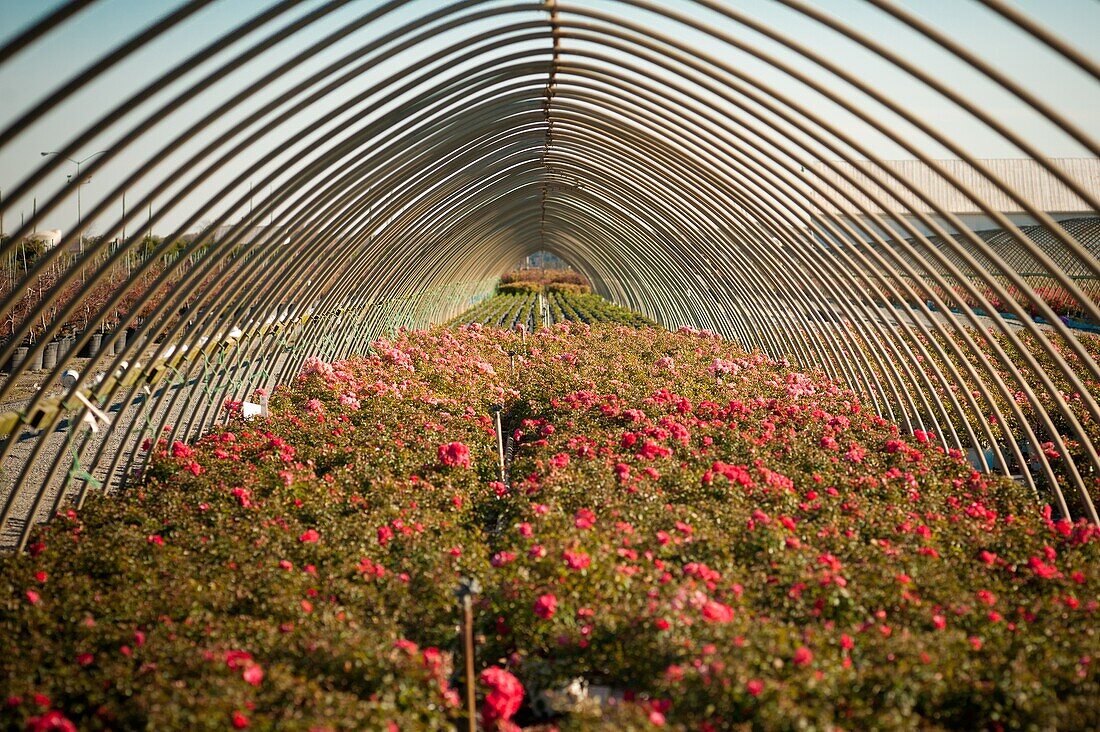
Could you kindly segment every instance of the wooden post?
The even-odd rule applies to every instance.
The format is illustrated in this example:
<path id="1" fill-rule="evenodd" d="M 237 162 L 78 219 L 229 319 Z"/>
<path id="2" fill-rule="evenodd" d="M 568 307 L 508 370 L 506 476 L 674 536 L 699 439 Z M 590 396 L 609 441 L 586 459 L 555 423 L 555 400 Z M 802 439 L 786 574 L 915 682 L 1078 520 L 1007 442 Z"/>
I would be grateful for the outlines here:
<path id="1" fill-rule="evenodd" d="M 503 405 L 494 404 L 491 409 L 495 415 L 495 422 L 498 446 L 499 468 L 499 478 L 501 482 L 505 482 L 504 440 L 503 439 L 501 413 L 503 409 Z"/>
<path id="2" fill-rule="evenodd" d="M 474 658 L 473 620 L 472 599 L 471 594 L 465 594 L 463 599 L 464 617 L 464 635 L 467 697 L 468 729 L 472 732 L 476 732 L 477 727 L 476 718 L 476 699 L 475 686 L 476 682 Z"/>
<path id="3" fill-rule="evenodd" d="M 456 592 L 463 610 L 463 641 L 465 660 L 466 694 L 467 700 L 468 728 L 469 732 L 476 732 L 477 728 L 476 705 L 476 683 L 473 606 L 473 595 L 480 593 L 480 586 L 476 579 L 467 579 L 462 579 Z"/>

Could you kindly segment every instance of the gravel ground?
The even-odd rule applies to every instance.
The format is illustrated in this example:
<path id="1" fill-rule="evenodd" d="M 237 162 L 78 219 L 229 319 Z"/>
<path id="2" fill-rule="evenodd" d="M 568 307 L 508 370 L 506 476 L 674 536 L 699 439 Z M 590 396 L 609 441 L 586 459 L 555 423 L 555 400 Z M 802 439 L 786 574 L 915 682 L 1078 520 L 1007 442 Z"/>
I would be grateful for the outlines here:
<path id="1" fill-rule="evenodd" d="M 15 441 L 0 470 L 0 510 L 14 497 L 8 522 L 0 529 L 0 551 L 14 549 L 32 513 L 35 523 L 48 520 L 56 504 L 64 511 L 86 486 L 88 493 L 100 490 L 114 491 L 120 488 L 131 462 L 137 463 L 141 460 L 140 443 L 148 433 L 143 430 L 146 424 L 160 422 L 146 417 L 146 401 L 150 395 L 161 416 L 168 410 L 167 425 L 182 425 L 210 404 L 203 379 L 193 378 L 187 383 L 170 383 L 167 379 L 153 392 L 120 390 L 113 404 L 104 409 L 111 421 L 90 438 L 78 455 L 77 448 L 90 431 L 86 423 L 71 424 L 75 412 L 52 432 L 46 433 L 25 427 L 8 438 Z M 0 406 L 0 411 L 18 410 L 27 406 L 36 390 L 45 389 L 47 396 L 61 396 L 66 390 L 58 383 L 42 384 L 50 372 L 42 370 L 21 375 L 10 399 Z M 265 370 L 277 375 L 287 362 L 290 354 L 282 351 Z M 256 387 L 274 388 L 275 377 L 251 382 Z M 119 467 L 108 483 L 107 472 L 117 455 Z M 88 359 L 77 359 L 69 367 L 79 370 L 86 366 Z M 67 482 L 69 486 L 63 501 L 58 501 L 59 493 Z M 125 434 L 136 419 L 138 423 L 128 440 Z M 95 466 L 90 466 L 100 448 L 103 456 Z M 78 432 L 73 445 L 67 445 L 75 428 Z M 81 479 L 89 475 L 103 487 Z M 37 448 L 39 454 L 30 462 Z"/>

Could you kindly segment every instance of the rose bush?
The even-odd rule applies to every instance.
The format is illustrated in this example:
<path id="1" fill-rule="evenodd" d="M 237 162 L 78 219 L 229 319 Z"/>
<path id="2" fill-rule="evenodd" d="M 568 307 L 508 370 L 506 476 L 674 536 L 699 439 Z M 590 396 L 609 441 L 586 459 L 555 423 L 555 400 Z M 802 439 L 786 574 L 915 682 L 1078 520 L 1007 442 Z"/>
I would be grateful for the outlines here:
<path id="1" fill-rule="evenodd" d="M 1016 333 L 1024 348 L 1016 348 L 1003 333 L 966 328 L 961 331 L 948 329 L 946 335 L 962 347 L 961 356 L 952 352 L 945 336 L 937 335 L 932 340 L 918 335 L 916 342 L 928 349 L 930 357 L 918 356 L 909 366 L 927 380 L 950 425 L 941 427 L 965 436 L 968 425 L 985 418 L 1013 474 L 1032 474 L 1041 493 L 1054 501 L 1053 494 L 1039 466 L 1038 453 L 1043 451 L 1051 460 L 1051 469 L 1063 485 L 1068 508 L 1076 515 L 1087 515 L 1087 508 L 1076 490 L 1064 488 L 1072 485 L 1068 461 L 1053 448 L 1052 435 L 1039 415 L 1047 414 L 1094 497 L 1100 489 L 1100 478 L 1081 467 L 1089 464 L 1088 451 L 1077 436 L 1077 429 L 1062 411 L 1063 406 L 1090 436 L 1097 428 L 1082 393 L 1074 388 L 1036 338 L 1022 330 Z M 1082 359 L 1067 340 L 1050 332 L 1047 338 L 1049 348 L 1065 360 L 1080 378 L 1088 396 L 1100 400 L 1100 385 L 1083 366 Z M 1002 394 L 993 389 L 992 403 L 982 401 L 977 382 L 965 372 L 968 365 L 988 380 L 990 370 L 1007 385 L 1008 393 Z M 849 332 L 851 339 L 880 384 L 888 383 L 889 377 L 871 357 L 881 347 Z M 1076 331 L 1074 339 L 1092 360 L 1100 359 L 1100 337 Z M 1055 391 L 1047 390 L 1025 365 L 1025 358 L 1034 359 L 1050 380 Z M 888 394 L 885 389 L 881 395 L 898 415 L 907 411 L 898 394 Z M 1012 376 L 1009 364 L 1019 369 L 1031 385 L 1033 395 L 1029 396 Z M 941 383 L 937 375 L 949 373 L 948 364 L 960 370 L 962 378 Z M 1025 440 L 1021 418 L 1036 435 L 1035 443 Z M 1018 441 L 1023 460 L 1018 460 L 1012 453 L 1010 443 Z M 969 394 L 975 398 L 977 410 L 964 400 Z M 973 350 L 964 344 L 964 334 L 977 346 Z M 1004 357 L 994 349 L 993 343 L 1003 350 Z M 1014 414 L 1013 408 L 1019 409 L 1020 418 Z M 991 451 L 988 458 L 996 459 Z"/>
<path id="2" fill-rule="evenodd" d="M 550 720 L 560 728 L 765 728 L 1087 728 L 1100 726 L 1097 633 L 1099 536 L 1095 527 L 1052 520 L 1013 482 L 978 473 L 924 432 L 909 437 L 823 376 L 746 352 L 706 332 L 560 324 L 528 335 L 479 327 L 406 333 L 375 343 L 367 357 L 330 364 L 308 359 L 298 380 L 272 394 L 268 419 L 230 422 L 189 447 L 164 434 L 142 485 L 38 529 L 29 553 L 3 559 L 0 636 L 12 651 L 0 659 L 0 681 L 8 694 L 0 715 L 7 730 L 69 724 L 84 728 L 453 728 L 464 713 L 455 589 L 462 578 L 475 577 L 481 721 L 502 728 Z M 501 404 L 513 450 L 506 483 L 499 480 L 492 404 Z"/>

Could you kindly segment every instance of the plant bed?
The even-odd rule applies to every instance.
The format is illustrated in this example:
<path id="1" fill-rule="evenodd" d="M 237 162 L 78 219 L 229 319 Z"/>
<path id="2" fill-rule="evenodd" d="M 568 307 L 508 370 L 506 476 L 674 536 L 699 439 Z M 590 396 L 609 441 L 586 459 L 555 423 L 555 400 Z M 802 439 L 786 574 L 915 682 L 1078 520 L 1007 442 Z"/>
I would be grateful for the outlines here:
<path id="1" fill-rule="evenodd" d="M 560 289 L 551 289 L 544 295 L 552 318 L 554 322 L 568 321 L 582 323 L 615 323 L 637 327 L 656 325 L 651 320 L 636 312 L 614 304 L 600 296 L 571 288 L 569 284 Z M 451 325 L 474 323 L 493 326 L 525 325 L 529 323 L 542 325 L 537 296 L 531 292 L 498 294 L 452 320 Z"/>
<path id="2" fill-rule="evenodd" d="M 581 293 L 591 292 L 591 285 L 585 277 L 577 271 L 565 269 L 526 268 L 514 270 L 502 276 L 497 288 L 498 294 L 521 294 L 558 291 L 562 292 Z"/>
<path id="3" fill-rule="evenodd" d="M 1100 725 L 1097 622 L 1100 545 L 1095 528 L 1050 521 L 1014 482 L 978 474 L 923 433 L 907 438 L 836 384 L 701 332 L 562 324 L 528 335 L 477 326 L 409 333 L 373 344 L 370 356 L 332 365 L 309 359 L 299 379 L 272 394 L 266 420 L 234 421 L 188 446 L 164 436 L 142 485 L 38 529 L 30 553 L 3 559 L 0 636 L 11 651 L 0 662 L 0 681 L 9 697 L 0 714 L 6 730 L 69 720 L 81 729 L 158 728 L 451 729 L 460 722 L 463 662 L 455 591 L 463 578 L 475 578 L 478 700 L 485 729 L 553 723 L 560 729 L 911 728 L 1095 728 Z M 516 444 L 507 486 L 498 481 L 493 405 L 503 403 L 506 427 Z"/>

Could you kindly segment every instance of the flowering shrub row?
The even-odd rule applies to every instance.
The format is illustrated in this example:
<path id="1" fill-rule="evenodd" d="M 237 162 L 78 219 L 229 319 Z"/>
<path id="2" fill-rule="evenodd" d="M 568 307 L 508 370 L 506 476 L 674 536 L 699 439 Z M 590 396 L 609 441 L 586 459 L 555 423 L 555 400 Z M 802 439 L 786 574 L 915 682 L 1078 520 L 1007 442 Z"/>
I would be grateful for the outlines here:
<path id="1" fill-rule="evenodd" d="M 973 278 L 970 283 L 993 309 L 1001 313 L 1008 313 L 1012 311 L 1008 298 L 1030 316 L 1036 317 L 1041 315 L 1039 305 L 1040 300 L 1058 316 L 1077 318 L 1087 318 L 1081 302 L 1052 277 L 1034 274 L 1023 277 L 1035 294 L 1035 298 L 1026 294 L 1006 279 L 1001 279 L 1000 283 L 1009 297 L 1004 299 L 980 278 Z M 927 279 L 922 285 L 937 294 L 949 307 L 982 310 L 983 304 L 955 279 L 948 276 L 947 281 L 951 287 L 946 288 Z M 1094 280 L 1082 278 L 1077 282 L 1084 296 L 1094 305 L 1100 304 L 1100 290 Z M 882 286 L 880 290 L 883 301 L 895 307 L 914 307 L 917 303 L 907 296 L 904 303 Z M 902 292 L 901 280 L 894 280 L 895 287 Z M 902 278 L 910 286 L 915 284 L 910 278 Z"/>
<path id="2" fill-rule="evenodd" d="M 502 276 L 497 291 L 502 294 L 514 293 L 543 292 L 559 291 L 563 292 L 584 293 L 591 292 L 591 285 L 583 275 L 575 270 L 565 269 L 535 268 L 525 268 L 512 271 Z"/>
<path id="3" fill-rule="evenodd" d="M 333 364 L 308 360 L 299 379 L 273 394 L 267 420 L 232 423 L 187 446 L 164 435 L 143 486 L 40 529 L 29 554 L 3 560 L 0 636 L 13 651 L 0 659 L 4 728 L 191 728 L 450 729 L 462 716 L 460 617 L 454 593 L 462 578 L 474 578 L 479 715 L 487 730 L 551 722 L 561 729 L 732 728 L 1095 728 L 1099 725 L 1097 529 L 1047 519 L 1014 483 L 977 474 L 923 431 L 909 438 L 824 377 L 742 351 L 710 334 L 563 323 L 527 336 L 479 327 L 407 333 L 374 344 L 369 357 Z M 515 447 L 506 482 L 500 482 L 492 407 L 499 404 Z"/>
<path id="4" fill-rule="evenodd" d="M 538 306 L 538 295 L 534 292 L 515 292 L 501 294 L 485 299 L 473 308 L 463 313 L 452 321 L 452 326 L 476 322 L 493 327 L 511 328 L 517 325 L 532 328 L 542 325 L 541 315 Z"/>
<path id="5" fill-rule="evenodd" d="M 590 294 L 565 292 L 553 292 L 548 296 L 551 315 L 555 323 L 565 320 L 591 324 L 605 322 L 618 323 L 635 327 L 651 326 L 655 324 L 643 315 L 614 304 L 599 296 Z"/>
<path id="6" fill-rule="evenodd" d="M 568 321 L 591 324 L 602 323 L 615 323 L 637 327 L 655 325 L 652 321 L 640 314 L 612 303 L 601 297 L 578 290 L 570 289 L 568 284 L 549 284 L 545 296 L 546 313 L 554 323 Z M 509 328 L 520 326 L 531 329 L 546 325 L 536 290 L 524 291 L 507 291 L 501 290 L 502 294 L 487 299 L 452 321 L 451 325 L 475 323 L 496 327 Z"/>
<path id="7" fill-rule="evenodd" d="M 967 423 L 974 425 L 981 419 L 987 419 L 1010 464 L 1015 462 L 1009 451 L 1008 440 L 1023 439 L 1023 427 L 1011 408 L 1018 408 L 1024 420 L 1037 436 L 1036 445 L 1023 445 L 1023 455 L 1045 449 L 1051 458 L 1053 471 L 1069 487 L 1068 464 L 1050 442 L 1052 437 L 1040 415 L 1046 413 L 1067 447 L 1069 455 L 1078 466 L 1089 465 L 1088 451 L 1078 437 L 1077 430 L 1061 411 L 1059 400 L 1090 436 L 1095 435 L 1096 425 L 1081 392 L 1070 383 L 1052 357 L 1033 336 L 1021 330 L 1016 333 L 1024 348 L 1016 348 L 1005 334 L 992 330 L 981 332 L 967 327 L 964 332 L 978 347 L 966 347 L 962 332 L 951 330 L 946 332 L 961 348 L 962 356 L 953 353 L 944 337 L 936 334 L 933 341 L 918 334 L 916 338 L 932 357 L 917 356 L 907 365 L 917 373 L 921 372 L 933 389 L 937 406 L 943 409 L 957 434 L 965 437 Z M 1100 360 L 1100 337 L 1084 333 L 1075 333 L 1076 344 L 1072 344 L 1050 332 L 1047 337 L 1050 348 L 1069 364 L 1093 400 L 1100 399 L 1100 384 L 1092 377 L 1071 345 L 1077 345 L 1094 361 Z M 850 329 L 846 336 L 864 352 L 867 366 L 883 384 L 889 379 L 872 356 L 881 346 L 868 341 Z M 966 374 L 967 365 L 987 381 L 1000 417 L 982 398 L 976 382 Z M 1100 478 L 1080 467 L 1094 501 L 1100 496 Z M 1056 392 L 1046 389 L 1026 363 L 1026 359 L 1033 359 L 1044 372 Z M 1040 482 L 1044 480 L 1035 457 L 1031 457 L 1026 465 L 1015 465 L 1013 472 L 1031 471 Z M 1034 400 L 1025 393 L 1013 376 L 1011 368 L 1018 368 L 1033 389 Z M 1076 515 L 1085 515 L 1085 509 L 1075 491 L 1067 491 L 1069 506 Z M 942 384 L 938 375 L 950 373 L 948 363 L 958 370 L 963 378 Z M 897 396 L 884 392 L 896 414 L 907 409 Z M 993 387 L 992 371 L 1006 384 L 1010 399 Z M 973 395 L 982 412 L 977 414 L 964 399 L 968 394 Z M 1001 347 L 1006 357 L 998 354 L 992 344 Z M 954 408 L 953 400 L 957 401 L 961 409 Z"/>

